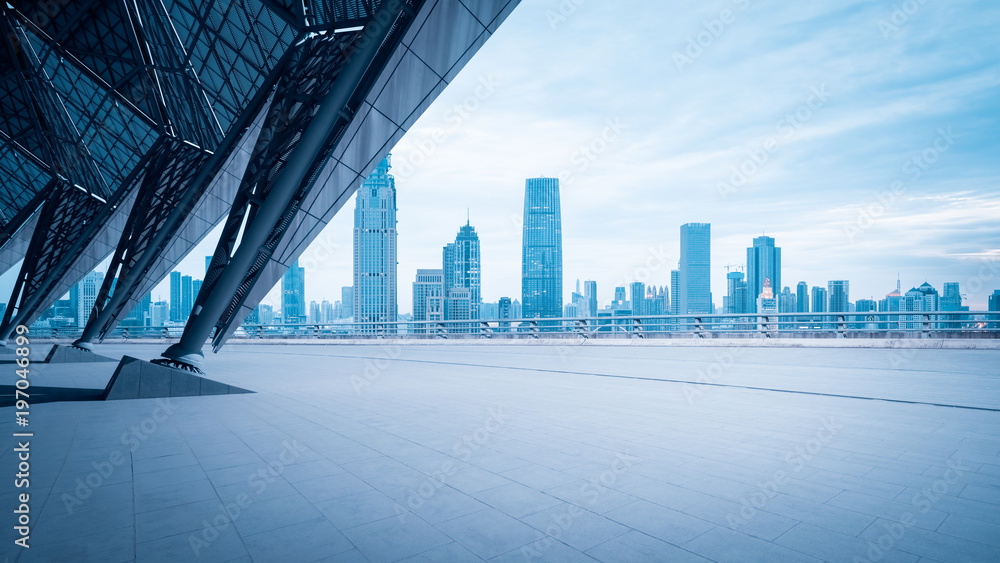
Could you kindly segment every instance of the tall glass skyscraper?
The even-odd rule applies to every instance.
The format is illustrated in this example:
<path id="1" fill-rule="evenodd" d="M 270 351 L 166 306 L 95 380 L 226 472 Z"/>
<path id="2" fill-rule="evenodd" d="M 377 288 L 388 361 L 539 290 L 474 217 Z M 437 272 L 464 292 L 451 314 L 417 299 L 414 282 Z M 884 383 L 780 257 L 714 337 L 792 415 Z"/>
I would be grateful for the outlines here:
<path id="1" fill-rule="evenodd" d="M 554 318 L 562 315 L 562 248 L 559 180 L 554 178 L 537 178 L 526 180 L 524 204 L 522 270 L 522 314 L 524 318 Z"/>
<path id="2" fill-rule="evenodd" d="M 282 288 L 282 319 L 284 324 L 296 324 L 308 322 L 304 290 L 304 268 L 299 267 L 297 259 L 283 275 L 281 284 Z"/>
<path id="3" fill-rule="evenodd" d="M 752 313 L 756 311 L 757 300 L 762 292 L 765 280 L 769 279 L 773 291 L 781 287 L 781 249 L 775 246 L 775 238 L 764 236 L 753 238 L 753 246 L 747 249 L 747 274 L 746 279 L 749 296 L 747 312 Z"/>
<path id="4" fill-rule="evenodd" d="M 178 271 L 173 271 L 170 275 L 170 279 L 169 286 L 170 290 L 169 313 L 169 320 L 176 322 L 186 321 L 183 314 L 182 297 L 182 274 Z M 85 316 L 81 322 L 81 326 L 88 322 Z M 89 316 L 89 308 L 87 312 Z"/>
<path id="5" fill-rule="evenodd" d="M 828 282 L 828 300 L 829 305 L 827 309 L 830 312 L 847 312 L 849 309 L 849 280 L 832 280 Z"/>
<path id="6" fill-rule="evenodd" d="M 586 306 L 585 316 L 590 317 L 596 317 L 598 305 L 597 298 L 597 282 L 592 280 L 588 280 L 584 282 L 584 299 Z"/>
<path id="7" fill-rule="evenodd" d="M 476 319 L 480 318 L 479 309 L 481 301 L 481 269 L 480 240 L 474 228 L 467 222 L 466 226 L 461 227 L 454 243 L 445 246 L 443 252 L 444 294 L 447 299 L 452 289 L 457 288 L 469 289 L 469 316 L 459 319 L 453 319 L 449 316 L 446 320 L 455 320 Z M 464 311 L 463 307 L 455 310 Z"/>
<path id="8" fill-rule="evenodd" d="M 809 299 L 809 287 L 806 281 L 801 281 L 797 284 L 796 299 L 796 312 L 810 312 Z"/>
<path id="9" fill-rule="evenodd" d="M 357 192 L 354 226 L 353 246 L 354 256 L 353 285 L 353 314 L 356 322 L 396 322 L 398 313 L 397 292 L 397 267 L 396 194 L 394 177 L 389 174 L 391 160 L 383 159 Z"/>
<path id="10" fill-rule="evenodd" d="M 713 307 L 711 289 L 711 229 L 709 223 L 689 223 L 681 226 L 680 230 L 681 242 L 679 314 L 687 314 L 700 313 L 710 314 L 714 312 Z"/>

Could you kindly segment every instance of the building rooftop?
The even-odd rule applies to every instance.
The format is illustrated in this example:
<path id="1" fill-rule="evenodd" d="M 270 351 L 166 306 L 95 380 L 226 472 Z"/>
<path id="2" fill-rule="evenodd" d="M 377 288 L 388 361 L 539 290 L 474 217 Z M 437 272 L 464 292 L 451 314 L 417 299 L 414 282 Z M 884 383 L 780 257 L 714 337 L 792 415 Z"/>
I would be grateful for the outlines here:
<path id="1" fill-rule="evenodd" d="M 571 561 L 911 561 L 1000 560 L 1000 363 L 995 350 L 552 345 L 530 346 L 423 345 L 233 345 L 205 361 L 211 379 L 254 390 L 255 394 L 122 401 L 45 403 L 31 406 L 31 550 L 16 548 L 9 537 L 0 552 L 12 561 Z M 103 386 L 117 363 L 37 365 L 33 385 Z M 157 358 L 164 345 L 107 344 L 98 351 L 112 357 Z M 14 527 L 15 488 L 0 488 L 5 530 Z M 17 432 L 13 407 L 0 413 L 3 432 Z M 13 473 L 16 453 L 6 447 L 1 465 Z"/>

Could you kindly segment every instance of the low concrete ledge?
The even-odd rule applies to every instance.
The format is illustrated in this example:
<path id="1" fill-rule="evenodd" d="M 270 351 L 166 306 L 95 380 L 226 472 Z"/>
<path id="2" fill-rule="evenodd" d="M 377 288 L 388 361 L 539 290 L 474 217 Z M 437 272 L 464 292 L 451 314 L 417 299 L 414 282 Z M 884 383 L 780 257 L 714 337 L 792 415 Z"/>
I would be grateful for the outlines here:
<path id="1" fill-rule="evenodd" d="M 252 393 L 252 391 L 214 381 L 189 372 L 148 362 L 125 355 L 104 391 L 103 400 L 115 400 L 153 398 L 184 397 Z"/>
<path id="2" fill-rule="evenodd" d="M 45 359 L 45 363 L 80 363 L 103 362 L 112 362 L 117 360 L 71 346 L 59 345 L 55 345 L 50 351 Z"/>

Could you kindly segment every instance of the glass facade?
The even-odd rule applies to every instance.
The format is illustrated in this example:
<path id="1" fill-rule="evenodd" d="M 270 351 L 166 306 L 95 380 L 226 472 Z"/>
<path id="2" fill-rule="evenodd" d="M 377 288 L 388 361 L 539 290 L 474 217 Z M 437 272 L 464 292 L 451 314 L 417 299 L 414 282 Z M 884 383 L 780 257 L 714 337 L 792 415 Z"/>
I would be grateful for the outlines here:
<path id="1" fill-rule="evenodd" d="M 396 322 L 398 313 L 397 292 L 397 265 L 396 194 L 394 177 L 388 173 L 391 167 L 389 157 L 383 159 L 357 192 L 354 226 L 353 250 L 354 254 L 353 288 L 353 311 L 356 322 Z"/>
<path id="2" fill-rule="evenodd" d="M 847 312 L 849 309 L 849 281 L 845 280 L 833 280 L 828 282 L 828 295 L 829 305 L 827 310 L 830 312 Z"/>
<path id="3" fill-rule="evenodd" d="M 297 259 L 282 276 L 282 319 L 284 324 L 298 324 L 308 322 L 304 288 L 304 268 L 299 267 Z"/>
<path id="4" fill-rule="evenodd" d="M 781 288 L 781 249 L 775 246 L 775 239 L 767 236 L 761 236 L 753 239 L 753 246 L 747 249 L 747 266 L 746 281 L 750 299 L 748 300 L 749 312 L 756 312 L 756 301 L 762 293 L 765 280 L 770 280 L 772 289 Z"/>
<path id="5" fill-rule="evenodd" d="M 707 223 L 689 223 L 681 226 L 680 231 L 681 242 L 679 314 L 705 313 L 710 314 L 714 312 L 712 303 L 710 266 L 711 258 L 711 226 Z"/>
<path id="6" fill-rule="evenodd" d="M 526 318 L 558 318 L 562 313 L 562 248 L 559 180 L 554 178 L 536 178 L 526 180 L 524 204 L 522 270 L 522 315 Z"/>

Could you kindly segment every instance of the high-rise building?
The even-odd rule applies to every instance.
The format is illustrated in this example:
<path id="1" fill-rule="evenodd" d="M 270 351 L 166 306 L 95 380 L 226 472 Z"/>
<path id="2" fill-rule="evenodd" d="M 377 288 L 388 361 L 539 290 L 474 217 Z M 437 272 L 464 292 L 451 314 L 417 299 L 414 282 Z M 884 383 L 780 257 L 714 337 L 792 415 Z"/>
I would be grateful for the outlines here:
<path id="1" fill-rule="evenodd" d="M 945 311 L 968 311 L 970 307 L 961 305 L 963 300 L 960 291 L 959 283 L 955 282 L 944 283 L 943 290 L 940 299 L 940 310 Z M 940 316 L 941 319 L 948 322 L 943 322 L 938 325 L 942 328 L 953 330 L 959 330 L 963 328 L 964 322 L 969 317 L 966 315 L 953 314 Z"/>
<path id="2" fill-rule="evenodd" d="M 80 327 L 84 326 L 88 319 L 81 319 L 78 317 L 79 301 L 79 284 L 77 283 L 70 288 L 69 295 L 69 307 L 75 320 L 75 324 Z M 0 320 L 4 317 L 0 312 Z"/>
<path id="3" fill-rule="evenodd" d="M 562 315 L 562 246 L 559 180 L 554 178 L 535 178 L 526 180 L 525 187 L 522 250 L 522 313 L 525 318 L 554 318 Z"/>
<path id="4" fill-rule="evenodd" d="M 178 271 L 173 271 L 170 275 L 170 281 L 169 320 L 175 322 L 182 322 L 184 319 L 182 303 L 182 274 Z M 86 317 L 85 317 L 81 324 L 86 324 Z"/>
<path id="5" fill-rule="evenodd" d="M 926 313 L 940 310 L 940 299 L 938 291 L 925 281 L 921 286 L 912 288 L 901 297 L 899 308 L 900 312 Z M 904 330 L 919 330 L 923 328 L 924 315 L 900 315 L 900 328 Z"/>
<path id="6" fill-rule="evenodd" d="M 792 292 L 789 286 L 785 286 L 782 291 L 779 297 L 779 313 L 793 313 L 797 312 L 796 301 L 796 294 Z"/>
<path id="7" fill-rule="evenodd" d="M 479 304 L 481 300 L 481 269 L 480 240 L 474 228 L 467 222 L 466 226 L 461 227 L 454 242 L 445 246 L 443 250 L 444 295 L 449 295 L 451 289 L 456 287 L 469 289 L 470 299 L 470 314 L 473 319 L 479 318 Z"/>
<path id="8" fill-rule="evenodd" d="M 258 322 L 263 325 L 269 325 L 274 324 L 275 321 L 273 308 L 270 304 L 260 304 L 257 308 L 258 318 Z"/>
<path id="9" fill-rule="evenodd" d="M 778 301 L 773 292 L 773 290 L 770 284 L 770 279 L 765 278 L 760 295 L 756 300 L 756 312 L 761 314 L 774 313 L 778 313 Z"/>
<path id="10" fill-rule="evenodd" d="M 321 304 L 321 323 L 325 324 L 329 324 L 333 322 L 336 318 L 334 311 L 334 305 L 327 300 L 323 300 Z"/>
<path id="11" fill-rule="evenodd" d="M 848 312 L 850 303 L 849 296 L 849 280 L 832 280 L 828 282 L 828 304 L 827 311 L 832 312 Z"/>
<path id="12" fill-rule="evenodd" d="M 592 280 L 588 280 L 584 281 L 583 290 L 584 299 L 587 307 L 586 314 L 587 317 L 596 317 L 598 305 L 597 288 L 597 282 Z"/>
<path id="13" fill-rule="evenodd" d="M 312 324 L 318 324 L 322 322 L 321 317 L 321 311 L 320 304 L 315 301 L 310 301 L 309 306 L 309 311 L 308 322 Z"/>
<path id="14" fill-rule="evenodd" d="M 744 314 L 750 312 L 748 308 L 748 296 L 749 298 L 748 286 L 745 280 L 743 272 L 732 271 L 727 274 L 727 295 L 725 296 L 723 305 L 726 314 Z"/>
<path id="15" fill-rule="evenodd" d="M 761 236 L 753 239 L 752 247 L 747 248 L 746 277 L 748 292 L 751 298 L 749 302 L 750 308 L 747 312 L 757 312 L 756 301 L 762 292 L 765 279 L 770 279 L 772 289 L 781 287 L 781 249 L 775 246 L 774 238 L 766 236 Z"/>
<path id="16" fill-rule="evenodd" d="M 828 304 L 828 292 L 825 288 L 814 286 L 812 289 L 812 299 L 811 308 L 812 312 L 820 313 L 821 312 L 826 312 Z"/>
<path id="17" fill-rule="evenodd" d="M 447 320 L 467 320 L 471 319 L 471 292 L 468 288 L 460 287 L 454 287 L 450 289 L 445 303 Z M 467 328 L 460 325 L 457 328 Z"/>
<path id="18" fill-rule="evenodd" d="M 151 293 L 147 293 L 141 298 L 132 310 L 122 321 L 122 326 L 138 327 L 147 326 L 151 326 L 151 305 L 152 307 Z"/>
<path id="19" fill-rule="evenodd" d="M 418 269 L 412 291 L 413 307 L 412 312 L 414 321 L 440 321 L 444 319 L 445 310 L 444 301 L 444 283 L 443 269 Z M 417 326 L 416 332 L 425 332 L 426 326 Z"/>
<path id="20" fill-rule="evenodd" d="M 680 314 L 680 304 L 681 300 L 680 295 L 680 270 L 671 270 L 670 274 L 671 278 L 670 285 L 670 292 L 672 296 L 670 304 L 670 314 L 675 315 Z"/>
<path id="21" fill-rule="evenodd" d="M 709 223 L 689 223 L 681 226 L 680 231 L 681 240 L 679 314 L 707 313 L 714 313 L 711 290 L 711 229 Z"/>
<path id="22" fill-rule="evenodd" d="M 205 267 L 206 277 L 209 270 L 212 259 L 212 256 L 205 256 Z"/>
<path id="23" fill-rule="evenodd" d="M 797 284 L 796 297 L 796 312 L 805 313 L 811 312 L 810 311 L 809 287 L 806 281 L 801 281 Z"/>
<path id="24" fill-rule="evenodd" d="M 636 281 L 630 284 L 629 288 L 630 290 L 630 301 L 632 314 L 637 315 L 649 315 L 646 300 L 646 296 L 645 283 Z"/>
<path id="25" fill-rule="evenodd" d="M 193 301 L 191 302 L 196 302 L 198 295 L 203 284 L 203 280 L 199 279 L 194 279 L 192 282 L 192 289 Z"/>
<path id="26" fill-rule="evenodd" d="M 498 319 L 508 319 L 515 318 L 513 315 L 511 298 L 507 297 L 501 297 L 498 302 Z"/>
<path id="27" fill-rule="evenodd" d="M 994 290 L 993 294 L 988 296 L 987 311 L 1000 313 L 1000 289 Z M 987 324 L 988 327 L 996 329 L 996 328 L 1000 328 L 1000 314 L 988 318 L 990 319 L 987 320 L 994 321 Z"/>
<path id="28" fill-rule="evenodd" d="M 190 316 L 193 306 L 193 299 L 192 294 L 193 288 L 191 276 L 183 275 L 181 278 L 181 321 L 185 323 Z"/>
<path id="29" fill-rule="evenodd" d="M 339 318 L 348 318 L 353 317 L 354 290 L 353 286 L 344 286 L 342 289 L 341 309 Z"/>
<path id="30" fill-rule="evenodd" d="M 304 288 L 305 280 L 304 268 L 299 267 L 297 259 L 291 265 L 282 277 L 281 288 L 281 296 L 282 318 L 284 324 L 298 324 L 308 322 Z"/>
<path id="31" fill-rule="evenodd" d="M 397 289 L 397 245 L 396 196 L 395 179 L 389 172 L 391 167 L 389 157 L 385 157 L 358 190 L 355 209 L 353 246 L 354 252 L 353 287 L 353 303 L 352 312 L 356 322 L 396 322 L 398 314 Z"/>
<path id="32" fill-rule="evenodd" d="M 617 286 L 614 291 L 614 298 L 612 302 L 612 308 L 618 310 L 625 310 L 630 308 L 629 305 L 626 289 L 624 286 Z"/>
<path id="33" fill-rule="evenodd" d="M 77 319 L 79 320 L 79 326 L 84 326 L 87 322 L 96 301 L 97 294 L 103 283 L 103 275 L 97 272 L 89 272 L 79 283 Z"/>
<path id="34" fill-rule="evenodd" d="M 885 298 L 879 301 L 878 312 L 896 312 L 900 311 L 901 304 L 902 300 L 901 285 L 899 278 L 897 278 L 897 284 L 895 290 L 887 294 Z M 895 329 L 899 328 L 898 318 L 885 315 L 880 317 L 879 329 Z"/>
<path id="35" fill-rule="evenodd" d="M 164 327 L 169 320 L 170 310 L 170 304 L 165 301 L 159 301 L 151 305 L 150 312 L 151 326 L 156 327 Z"/>

